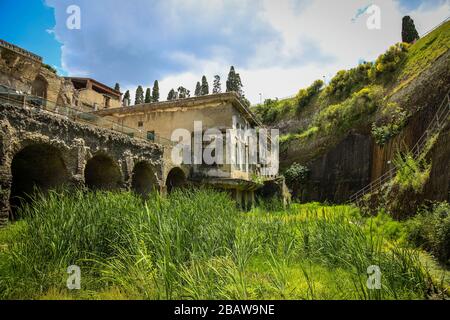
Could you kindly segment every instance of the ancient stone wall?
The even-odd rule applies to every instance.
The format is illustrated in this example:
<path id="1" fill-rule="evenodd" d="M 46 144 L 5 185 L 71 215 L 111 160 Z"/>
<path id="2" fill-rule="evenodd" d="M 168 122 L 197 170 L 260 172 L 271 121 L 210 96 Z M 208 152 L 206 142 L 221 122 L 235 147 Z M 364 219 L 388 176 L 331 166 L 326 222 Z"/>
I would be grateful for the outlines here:
<path id="1" fill-rule="evenodd" d="M 143 166 L 147 166 L 146 174 L 149 178 L 149 183 L 157 182 L 157 190 L 163 185 L 163 147 L 144 140 L 134 139 L 123 134 L 89 125 L 74 122 L 62 116 L 35 108 L 14 106 L 0 103 L 0 224 L 5 223 L 11 211 L 11 192 L 15 192 L 15 188 L 22 188 L 35 184 L 42 188 L 52 188 L 62 184 L 70 186 L 83 186 L 88 178 L 94 188 L 105 189 L 130 189 L 133 184 L 133 173 L 135 165 L 139 163 L 141 172 Z M 95 168 L 94 175 L 89 176 L 85 169 L 90 166 Z M 141 180 L 137 185 L 141 187 L 146 182 Z"/>
<path id="2" fill-rule="evenodd" d="M 72 104 L 73 95 L 75 91 L 71 82 L 60 77 L 52 71 L 45 67 L 41 62 L 6 48 L 0 47 L 0 84 L 4 85 L 27 94 L 32 94 L 33 82 L 37 79 L 42 79 L 46 85 L 46 90 L 45 99 L 62 106 L 68 106 Z"/>

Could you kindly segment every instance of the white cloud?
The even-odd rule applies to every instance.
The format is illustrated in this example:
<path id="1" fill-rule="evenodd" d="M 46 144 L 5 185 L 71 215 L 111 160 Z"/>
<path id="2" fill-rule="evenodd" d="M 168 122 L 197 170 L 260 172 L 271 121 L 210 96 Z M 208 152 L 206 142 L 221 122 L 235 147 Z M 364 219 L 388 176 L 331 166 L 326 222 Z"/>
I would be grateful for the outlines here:
<path id="1" fill-rule="evenodd" d="M 366 7 L 369 3 L 365 0 L 342 0 L 338 1 L 316 0 L 302 6 L 299 10 L 295 10 L 295 4 L 289 0 L 281 0 L 277 1 L 265 0 L 264 5 L 264 10 L 261 14 L 281 35 L 281 41 L 260 44 L 260 48 L 252 59 L 253 63 L 247 68 L 238 69 L 243 80 L 247 97 L 254 103 L 259 103 L 261 94 L 263 98 L 285 97 L 294 94 L 301 88 L 307 86 L 317 79 L 329 79 L 338 71 L 356 66 L 360 60 L 372 61 L 392 45 L 401 41 L 401 19 L 407 13 L 415 20 L 418 31 L 422 33 L 431 28 L 447 17 L 450 10 L 449 2 L 443 3 L 437 7 L 431 8 L 424 5 L 409 13 L 404 12 L 397 2 L 385 0 L 370 2 L 381 7 L 381 30 L 369 30 L 366 26 L 367 14 L 363 14 L 355 23 L 351 21 L 358 9 Z M 195 63 L 191 62 L 196 72 L 170 76 L 164 79 L 163 83 L 170 86 L 179 83 L 195 83 L 204 73 L 211 77 L 220 70 L 228 68 L 227 61 L 216 62 L 204 61 Z M 271 56 L 276 55 L 287 58 L 304 53 L 306 49 L 301 46 L 308 40 L 317 45 L 320 50 L 319 54 L 329 55 L 334 57 L 321 63 L 308 56 L 311 61 L 302 61 L 299 65 L 273 66 L 264 63 L 270 60 Z M 205 65 L 203 69 L 196 68 L 200 65 Z"/>
<path id="2" fill-rule="evenodd" d="M 160 78 L 161 98 L 166 98 L 168 91 L 181 85 L 193 91 L 196 82 L 205 74 L 212 86 L 213 75 L 221 75 L 223 90 L 230 65 L 234 65 L 241 75 L 247 97 L 254 103 L 259 102 L 261 92 L 264 98 L 282 97 L 296 93 L 299 89 L 324 76 L 329 79 L 336 71 L 353 67 L 361 60 L 372 61 L 390 46 L 401 41 L 401 19 L 407 13 L 415 20 L 419 33 L 426 31 L 444 19 L 450 10 L 450 0 L 431 5 L 425 2 L 411 12 L 407 12 L 396 0 L 244 0 L 170 0 L 152 3 L 142 0 L 137 0 L 132 3 L 112 0 L 114 10 L 109 10 L 103 1 L 71 0 L 58 1 L 46 0 L 58 9 L 55 34 L 63 44 L 62 66 L 69 74 L 90 76 L 111 84 L 118 81 L 133 94 L 138 83 L 150 88 L 155 78 Z M 84 29 L 80 34 L 70 33 L 63 28 L 65 8 L 68 2 L 81 2 Z M 353 23 L 352 19 L 359 10 L 371 4 L 381 7 L 381 30 L 369 30 L 366 26 L 367 14 L 363 14 Z"/>

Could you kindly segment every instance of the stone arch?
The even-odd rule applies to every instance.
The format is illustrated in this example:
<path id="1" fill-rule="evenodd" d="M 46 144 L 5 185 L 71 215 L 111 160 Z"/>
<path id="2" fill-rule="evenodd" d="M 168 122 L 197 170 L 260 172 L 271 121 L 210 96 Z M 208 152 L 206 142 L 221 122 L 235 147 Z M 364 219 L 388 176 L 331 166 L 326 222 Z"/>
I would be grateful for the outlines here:
<path id="1" fill-rule="evenodd" d="M 47 95 L 48 83 L 46 79 L 43 76 L 39 75 L 33 80 L 32 85 L 31 91 L 32 95 L 40 97 L 44 99 L 47 99 Z"/>
<path id="2" fill-rule="evenodd" d="M 11 173 L 12 179 L 10 197 L 10 204 L 13 216 L 22 203 L 29 202 L 35 191 L 45 192 L 51 189 L 55 189 L 70 183 L 70 175 L 65 162 L 62 152 L 56 147 L 46 143 L 39 142 L 37 143 L 31 143 L 25 146 L 16 153 L 12 159 L 11 166 Z"/>
<path id="3" fill-rule="evenodd" d="M 119 165 L 111 157 L 103 153 L 101 153 L 94 156 L 87 161 L 84 172 L 85 181 L 85 185 L 89 188 L 93 190 L 105 190 L 109 191 L 116 190 L 120 189 L 123 183 L 121 171 Z"/>
<path id="4" fill-rule="evenodd" d="M 132 176 L 131 187 L 134 192 L 144 197 L 148 196 L 148 194 L 155 191 L 155 190 L 159 190 L 159 185 L 155 169 L 148 161 L 142 161 L 135 164 L 133 169 Z"/>
<path id="5" fill-rule="evenodd" d="M 177 167 L 170 169 L 166 179 L 166 184 L 167 192 L 169 193 L 173 191 L 174 189 L 179 188 L 185 185 L 187 181 L 186 180 L 186 176 L 184 172 L 181 168 Z"/>

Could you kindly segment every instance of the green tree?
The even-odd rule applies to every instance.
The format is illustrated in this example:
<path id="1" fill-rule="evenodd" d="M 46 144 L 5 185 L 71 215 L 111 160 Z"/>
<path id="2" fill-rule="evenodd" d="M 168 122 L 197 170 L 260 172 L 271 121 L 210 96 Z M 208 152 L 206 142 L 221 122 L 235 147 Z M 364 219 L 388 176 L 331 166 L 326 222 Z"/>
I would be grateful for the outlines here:
<path id="1" fill-rule="evenodd" d="M 402 41 L 408 43 L 412 43 L 420 38 L 415 26 L 413 19 L 409 16 L 404 16 L 402 22 Z"/>
<path id="2" fill-rule="evenodd" d="M 203 76 L 202 79 L 201 89 L 201 93 L 202 97 L 204 95 L 208 95 L 209 93 L 209 85 L 207 81 L 206 76 Z"/>
<path id="3" fill-rule="evenodd" d="M 241 80 L 240 74 L 238 73 L 236 73 L 236 92 L 237 92 L 239 96 L 244 98 L 243 86 Z"/>
<path id="4" fill-rule="evenodd" d="M 155 80 L 153 88 L 152 96 L 153 102 L 159 102 L 160 97 L 159 88 L 159 84 L 158 80 Z"/>
<path id="5" fill-rule="evenodd" d="M 177 98 L 177 94 L 173 88 L 172 88 L 169 92 L 167 99 L 169 101 L 178 99 Z"/>
<path id="6" fill-rule="evenodd" d="M 136 90 L 135 99 L 135 105 L 141 104 L 144 103 L 144 93 L 143 89 L 141 85 L 140 84 Z"/>
<path id="7" fill-rule="evenodd" d="M 114 89 L 116 91 L 120 92 L 120 84 L 118 83 L 116 83 Z"/>
<path id="8" fill-rule="evenodd" d="M 151 89 L 149 88 L 147 88 L 145 96 L 145 98 L 144 102 L 147 103 L 151 103 L 152 101 L 151 93 Z"/>
<path id="9" fill-rule="evenodd" d="M 324 84 L 325 83 L 321 80 L 316 80 L 312 85 L 305 89 L 301 89 L 296 96 L 297 108 L 297 112 L 300 113 L 311 101 L 320 91 Z"/>
<path id="10" fill-rule="evenodd" d="M 213 94 L 217 94 L 221 93 L 221 86 L 220 77 L 219 75 L 215 75 L 214 79 L 213 88 Z"/>
<path id="11" fill-rule="evenodd" d="M 181 99 L 189 98 L 190 96 L 190 91 L 182 86 L 181 86 L 177 89 L 178 93 L 178 98 Z"/>
<path id="12" fill-rule="evenodd" d="M 130 94 L 129 90 L 127 90 L 124 95 L 123 101 L 123 105 L 128 106 L 131 104 Z"/>
<path id="13" fill-rule="evenodd" d="M 200 82 L 197 82 L 195 91 L 194 95 L 197 97 L 201 95 L 201 86 Z"/>
<path id="14" fill-rule="evenodd" d="M 238 95 L 243 96 L 243 91 L 242 89 L 243 87 L 240 76 L 239 74 L 235 72 L 235 70 L 234 66 L 231 66 L 230 70 L 226 84 L 226 92 L 236 92 Z"/>
<path id="15" fill-rule="evenodd" d="M 236 75 L 234 66 L 231 66 L 226 83 L 226 92 L 236 92 Z"/>

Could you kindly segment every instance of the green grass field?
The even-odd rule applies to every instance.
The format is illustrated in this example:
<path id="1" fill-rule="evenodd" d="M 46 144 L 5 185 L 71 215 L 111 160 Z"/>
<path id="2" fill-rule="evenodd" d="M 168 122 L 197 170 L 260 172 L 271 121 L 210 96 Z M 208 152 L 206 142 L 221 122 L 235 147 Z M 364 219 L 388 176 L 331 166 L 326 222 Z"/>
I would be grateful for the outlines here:
<path id="1" fill-rule="evenodd" d="M 132 194 L 74 192 L 61 194 L 53 193 L 44 198 L 37 199 L 32 206 L 24 208 L 21 213 L 22 219 L 0 231 L 0 299 L 414 299 L 439 298 L 448 282 L 441 268 L 421 251 L 410 247 L 406 241 L 407 231 L 403 223 L 393 221 L 386 215 L 369 218 L 362 217 L 358 209 L 348 206 L 325 206 L 318 204 L 293 205 L 285 210 L 273 213 L 259 207 L 247 213 L 240 212 L 226 194 L 205 190 L 175 192 L 166 198 L 154 195 L 145 203 Z M 68 276 L 67 269 L 71 264 L 81 267 L 81 290 L 68 290 L 66 284 Z M 367 268 L 372 265 L 380 266 L 382 288 L 373 290 L 367 288 Z"/>

